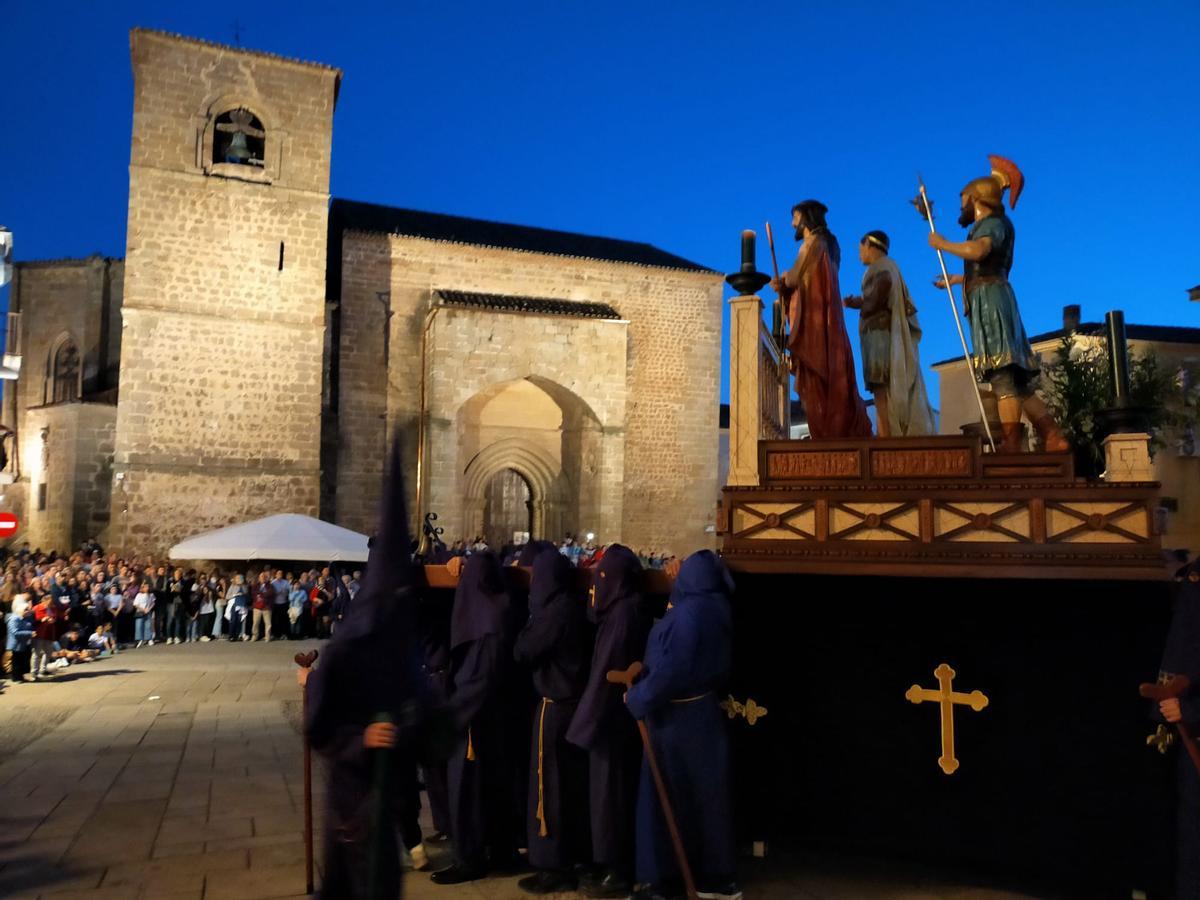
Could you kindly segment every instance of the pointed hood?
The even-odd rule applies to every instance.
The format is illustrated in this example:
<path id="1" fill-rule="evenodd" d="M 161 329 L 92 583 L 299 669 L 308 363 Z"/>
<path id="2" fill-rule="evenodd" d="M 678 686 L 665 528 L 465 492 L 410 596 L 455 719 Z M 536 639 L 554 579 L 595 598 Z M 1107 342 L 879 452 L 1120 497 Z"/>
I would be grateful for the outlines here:
<path id="1" fill-rule="evenodd" d="M 593 622 L 601 622 L 617 604 L 626 599 L 636 605 L 640 602 L 640 581 L 642 570 L 641 562 L 631 549 L 619 544 L 614 544 L 606 550 L 593 571 L 593 580 L 587 611 L 589 619 Z"/>
<path id="2" fill-rule="evenodd" d="M 551 551 L 557 553 L 557 549 L 553 543 L 545 540 L 535 540 L 523 545 L 517 558 L 517 565 L 523 567 L 532 567 L 535 559 L 542 553 L 546 551 Z"/>
<path id="3" fill-rule="evenodd" d="M 535 614 L 546 606 L 558 595 L 571 593 L 575 584 L 576 570 L 567 558 L 556 551 L 545 551 L 537 555 L 533 562 L 533 571 L 529 599 L 530 614 Z"/>
<path id="4" fill-rule="evenodd" d="M 370 548 L 364 579 L 344 621 L 337 627 L 334 640 L 355 640 L 387 629 L 408 628 L 415 619 L 415 602 L 410 594 L 413 587 L 413 567 L 410 554 L 411 544 L 404 495 L 404 481 L 399 434 L 393 437 L 387 472 L 385 476 L 378 529 Z M 339 578 L 337 587 L 344 588 Z"/>
<path id="5" fill-rule="evenodd" d="M 450 645 L 452 649 L 493 634 L 502 636 L 506 635 L 509 610 L 509 595 L 504 583 L 498 559 L 489 551 L 471 554 L 465 560 L 456 590 L 451 618 Z"/>
<path id="6" fill-rule="evenodd" d="M 684 560 L 672 588 L 670 602 L 673 607 L 681 607 L 687 604 L 702 603 L 715 601 L 727 607 L 734 590 L 734 582 L 726 564 L 711 550 L 703 550 L 692 554 Z"/>
<path id="7" fill-rule="evenodd" d="M 309 679 L 306 730 L 317 747 L 335 739 L 338 730 L 348 722 L 363 728 L 378 714 L 389 714 L 397 724 L 412 723 L 413 717 L 426 698 L 416 638 L 416 596 L 409 553 L 409 534 L 404 501 L 404 488 L 399 435 L 394 436 L 388 470 L 384 481 L 378 532 L 370 550 L 363 586 L 322 654 L 313 676 Z"/>

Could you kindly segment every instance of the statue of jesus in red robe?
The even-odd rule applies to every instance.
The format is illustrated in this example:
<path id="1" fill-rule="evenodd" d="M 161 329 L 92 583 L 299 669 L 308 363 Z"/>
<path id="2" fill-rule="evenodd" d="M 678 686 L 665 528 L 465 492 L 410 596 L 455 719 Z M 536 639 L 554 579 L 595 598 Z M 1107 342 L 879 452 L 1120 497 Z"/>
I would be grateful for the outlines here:
<path id="1" fill-rule="evenodd" d="M 797 393 L 804 405 L 810 433 L 813 438 L 870 437 L 872 430 L 865 406 L 858 392 L 856 370 L 844 319 L 838 275 L 840 251 L 837 241 L 825 223 L 826 206 L 815 200 L 807 200 L 793 207 L 793 223 L 797 240 L 803 241 L 796 263 L 772 284 L 783 300 L 789 324 L 788 350 Z"/>

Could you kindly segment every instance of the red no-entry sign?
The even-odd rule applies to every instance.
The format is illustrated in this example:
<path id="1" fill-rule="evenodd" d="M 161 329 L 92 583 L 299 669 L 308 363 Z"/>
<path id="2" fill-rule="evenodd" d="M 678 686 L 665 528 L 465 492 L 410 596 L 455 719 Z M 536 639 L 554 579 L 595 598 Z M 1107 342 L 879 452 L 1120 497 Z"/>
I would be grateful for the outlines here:
<path id="1" fill-rule="evenodd" d="M 0 513 L 0 538 L 11 537 L 16 533 L 19 523 L 17 517 L 11 513 Z"/>

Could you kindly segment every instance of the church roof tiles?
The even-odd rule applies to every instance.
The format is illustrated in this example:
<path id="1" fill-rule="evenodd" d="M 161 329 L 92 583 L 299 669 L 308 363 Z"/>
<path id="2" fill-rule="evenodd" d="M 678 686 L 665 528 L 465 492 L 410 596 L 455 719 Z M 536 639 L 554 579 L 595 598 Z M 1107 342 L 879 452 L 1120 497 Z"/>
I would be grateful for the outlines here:
<path id="1" fill-rule="evenodd" d="M 331 208 L 331 224 L 334 229 L 396 234 L 441 241 L 580 258 L 707 273 L 716 271 L 645 243 L 434 213 L 390 207 L 335 198 Z"/>
<path id="2" fill-rule="evenodd" d="M 552 315 L 617 320 L 622 318 L 619 312 L 610 305 L 602 303 L 546 298 L 502 295 L 444 290 L 437 291 L 446 304 L 453 306 L 480 308 L 532 313 L 543 315 Z"/>

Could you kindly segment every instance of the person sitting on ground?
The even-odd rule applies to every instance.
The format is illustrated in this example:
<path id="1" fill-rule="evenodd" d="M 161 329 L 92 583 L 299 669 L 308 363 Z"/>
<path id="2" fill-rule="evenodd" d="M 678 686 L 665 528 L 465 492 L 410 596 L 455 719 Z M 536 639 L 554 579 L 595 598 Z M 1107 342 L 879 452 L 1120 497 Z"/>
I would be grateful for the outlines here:
<path id="1" fill-rule="evenodd" d="M 88 647 L 96 651 L 98 655 L 102 657 L 115 654 L 117 650 L 116 645 L 111 632 L 112 628 L 111 624 L 104 623 L 88 637 Z"/>
<path id="2" fill-rule="evenodd" d="M 52 654 L 55 662 L 50 665 L 57 667 L 64 667 L 69 664 L 88 662 L 97 655 L 99 651 L 94 651 L 89 648 L 80 631 L 74 628 L 69 628 L 59 639 Z"/>

